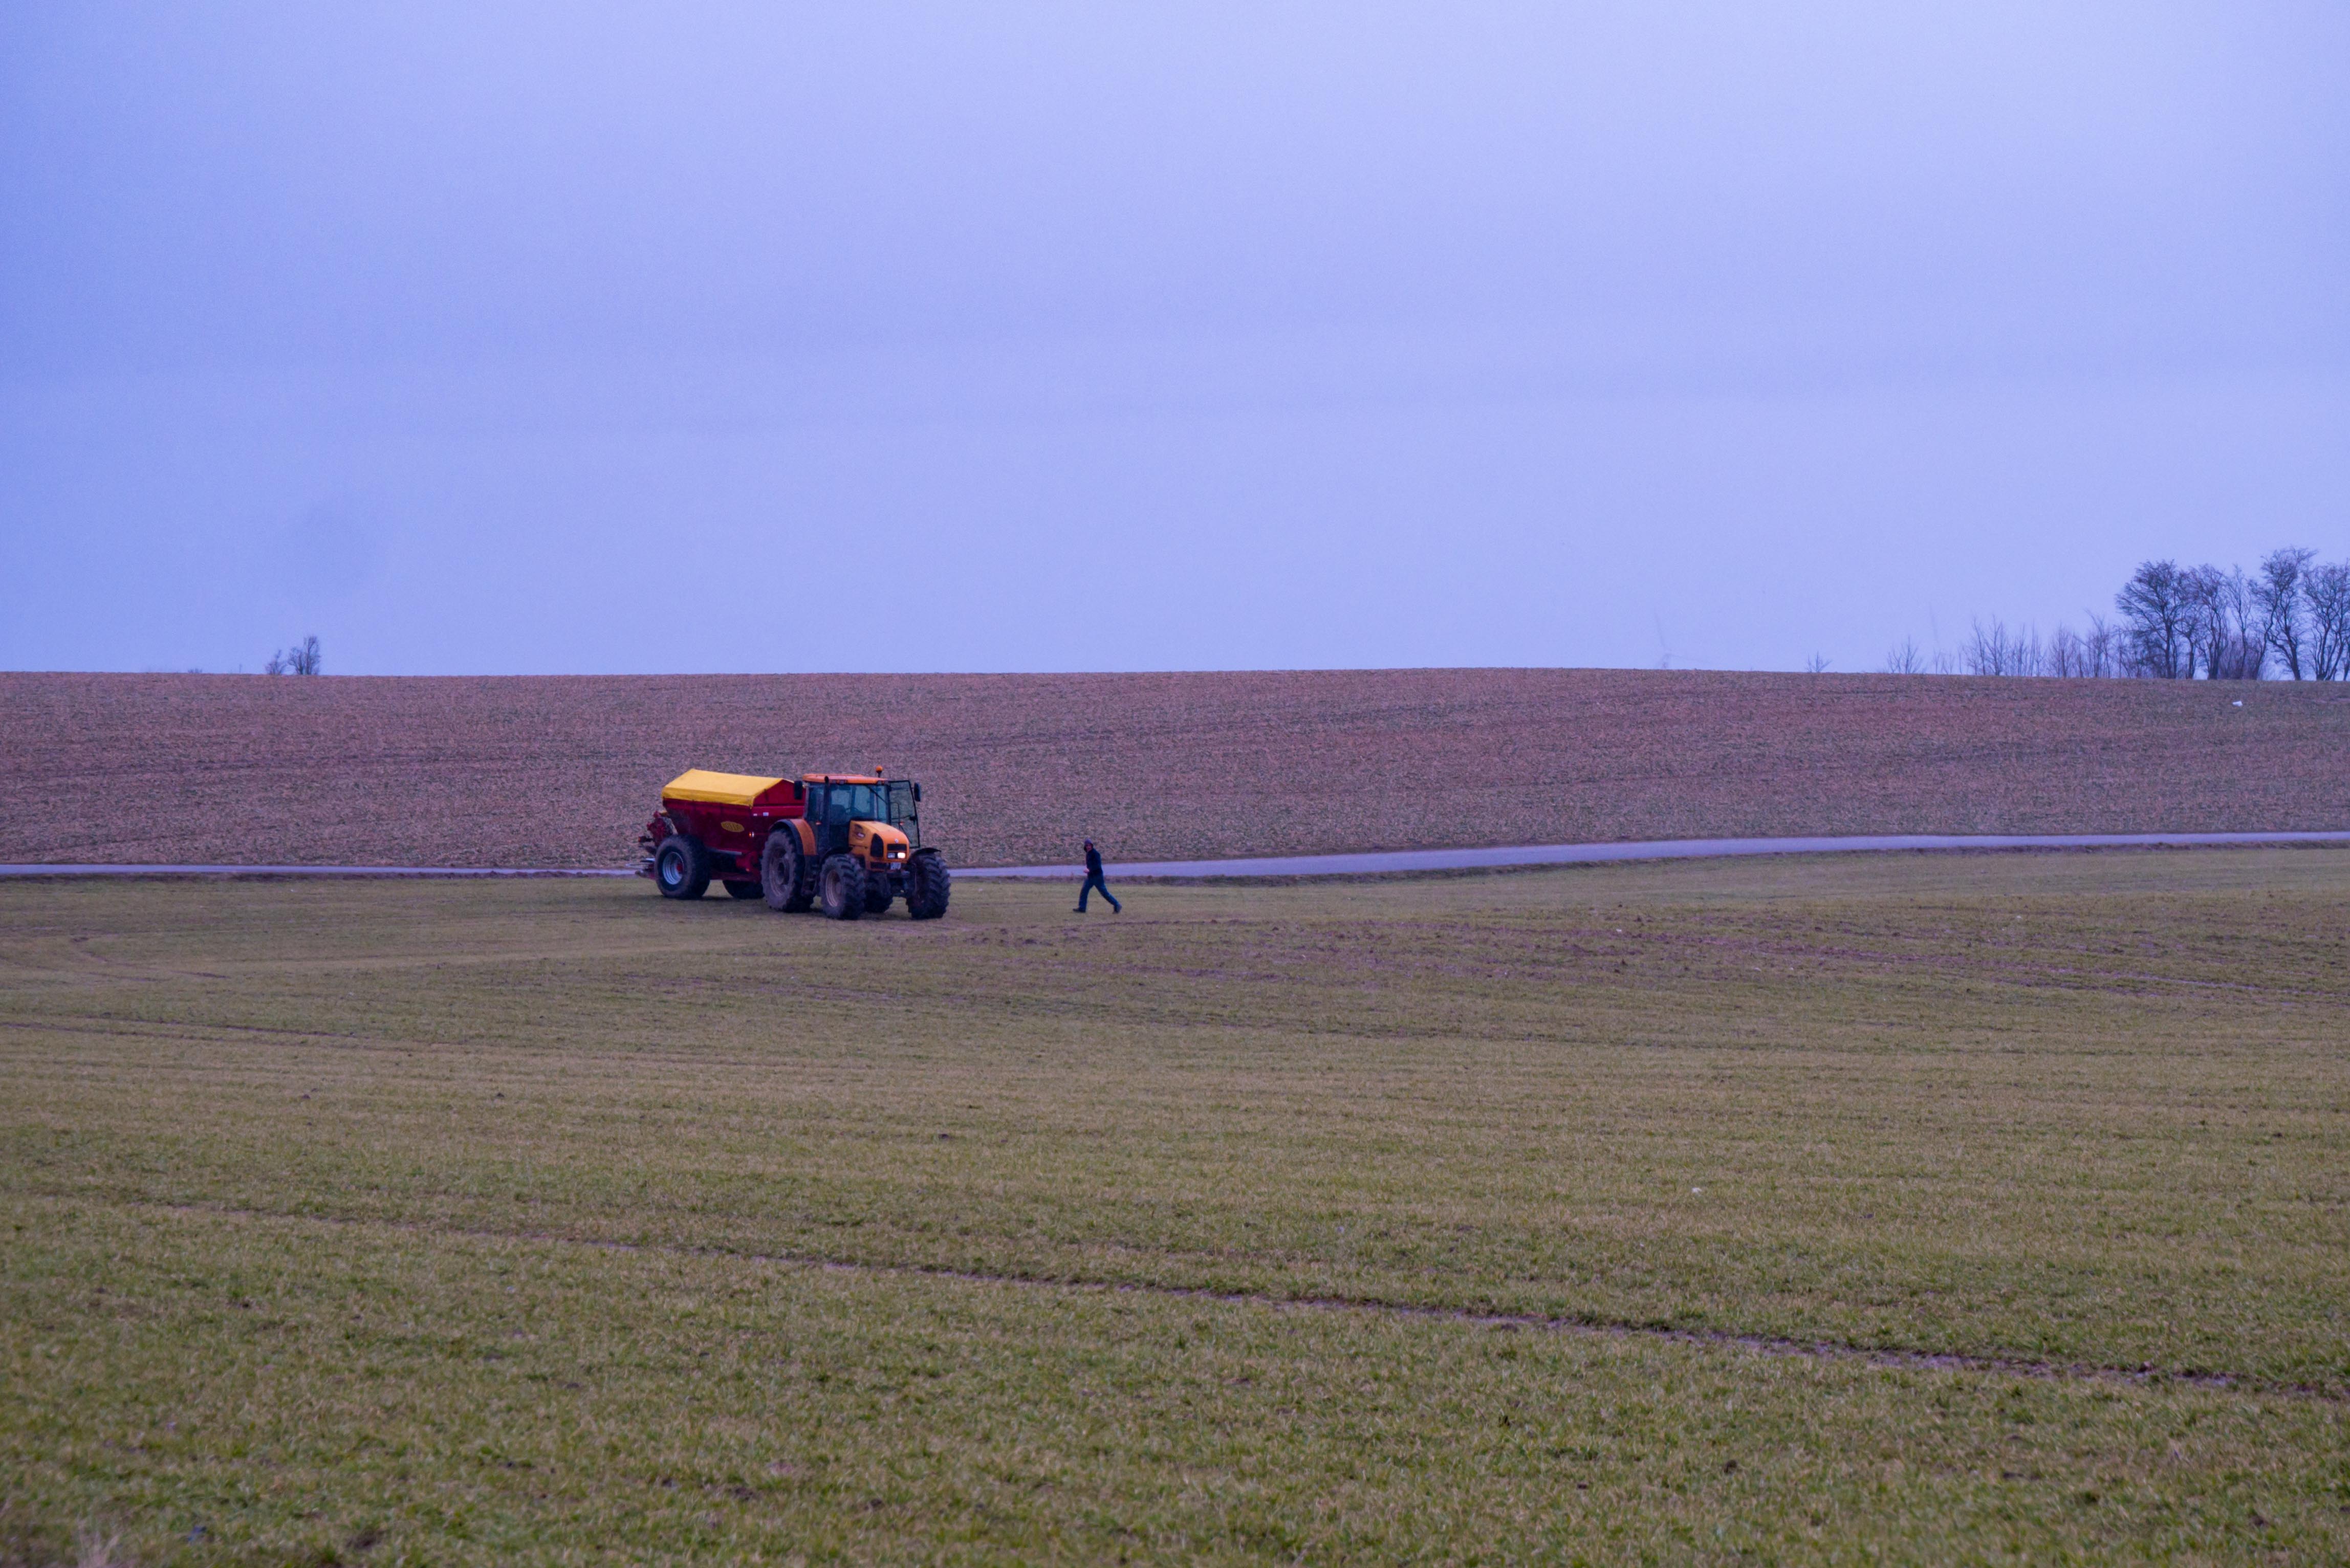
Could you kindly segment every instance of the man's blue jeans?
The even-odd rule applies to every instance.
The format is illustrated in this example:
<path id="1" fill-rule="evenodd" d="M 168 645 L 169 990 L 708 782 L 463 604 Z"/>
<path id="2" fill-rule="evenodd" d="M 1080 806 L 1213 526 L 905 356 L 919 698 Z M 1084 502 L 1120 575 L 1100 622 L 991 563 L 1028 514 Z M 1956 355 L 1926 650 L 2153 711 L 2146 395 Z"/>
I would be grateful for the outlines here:
<path id="1" fill-rule="evenodd" d="M 1079 912 L 1085 912 L 1089 894 L 1097 889 L 1107 902 L 1111 904 L 1115 911 L 1122 912 L 1122 906 L 1107 888 L 1103 873 L 1095 871 L 1088 873 L 1080 891 L 1079 902 L 1076 908 Z"/>

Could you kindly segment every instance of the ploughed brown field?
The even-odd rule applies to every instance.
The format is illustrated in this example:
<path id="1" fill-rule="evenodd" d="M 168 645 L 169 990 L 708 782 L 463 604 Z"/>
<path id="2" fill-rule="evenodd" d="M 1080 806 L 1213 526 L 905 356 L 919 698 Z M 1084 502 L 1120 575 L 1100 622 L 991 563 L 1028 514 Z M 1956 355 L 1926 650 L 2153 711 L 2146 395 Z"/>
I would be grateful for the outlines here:
<path id="1" fill-rule="evenodd" d="M 0 861 L 310 863 L 556 867 L 628 866 L 662 781 L 689 765 L 764 774 L 882 766 L 925 781 L 925 836 L 962 866 L 1068 860 L 1086 834 L 1119 859 L 1706 836 L 1874 833 L 2217 831 L 2350 828 L 2350 686 L 1611 670 L 1437 670 L 1057 675 L 343 678 L 11 673 L 0 678 Z"/>

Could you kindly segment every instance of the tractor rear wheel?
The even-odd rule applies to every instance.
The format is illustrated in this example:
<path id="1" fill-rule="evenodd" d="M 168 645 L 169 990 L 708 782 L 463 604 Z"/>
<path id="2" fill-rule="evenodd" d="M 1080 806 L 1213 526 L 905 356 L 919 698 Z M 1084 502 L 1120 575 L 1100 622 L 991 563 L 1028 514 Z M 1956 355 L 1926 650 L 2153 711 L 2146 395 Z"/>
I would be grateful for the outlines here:
<path id="1" fill-rule="evenodd" d="M 916 919 L 932 919 L 943 916 L 948 909 L 951 888 L 951 877 L 942 857 L 934 849 L 923 849 L 916 852 L 910 859 L 906 875 L 906 900 L 909 916 Z"/>
<path id="2" fill-rule="evenodd" d="M 704 894 L 711 878 L 709 863 L 697 842 L 681 834 L 674 834 L 662 840 L 655 854 L 654 878 L 661 897 L 675 899 L 698 899 Z"/>
<path id="3" fill-rule="evenodd" d="M 740 900 L 758 899 L 764 895 L 761 883 L 737 879 L 724 881 L 723 886 L 730 896 Z"/>
<path id="4" fill-rule="evenodd" d="M 763 891 L 769 908 L 785 912 L 805 912 L 816 896 L 815 880 L 794 829 L 785 825 L 770 833 L 762 854 L 761 865 Z"/>
<path id="5" fill-rule="evenodd" d="M 827 857 L 821 868 L 820 888 L 824 911 L 828 918 L 837 920 L 853 920 L 861 918 L 866 909 L 866 878 L 863 865 L 852 856 L 843 853 Z"/>
<path id="6" fill-rule="evenodd" d="M 868 869 L 866 881 L 866 913 L 870 916 L 879 916 L 886 913 L 894 899 L 886 873 L 877 877 Z"/>

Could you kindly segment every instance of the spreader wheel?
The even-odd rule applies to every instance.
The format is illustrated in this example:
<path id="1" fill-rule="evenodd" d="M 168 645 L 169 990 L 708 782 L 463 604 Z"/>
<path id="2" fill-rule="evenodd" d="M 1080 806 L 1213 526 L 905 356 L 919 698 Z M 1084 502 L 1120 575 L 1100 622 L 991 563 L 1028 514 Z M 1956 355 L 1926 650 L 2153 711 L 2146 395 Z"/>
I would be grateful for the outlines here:
<path id="1" fill-rule="evenodd" d="M 662 840 L 655 855 L 654 878 L 661 897 L 675 899 L 698 899 L 705 893 L 711 877 L 708 861 L 693 839 L 675 834 Z"/>
<path id="2" fill-rule="evenodd" d="M 769 908 L 785 912 L 806 911 L 815 898 L 815 878 L 802 851 L 796 831 L 785 825 L 770 832 L 761 857 L 762 888 Z"/>
<path id="3" fill-rule="evenodd" d="M 853 920 L 861 918 L 866 909 L 866 878 L 863 865 L 852 856 L 843 853 L 830 856 L 823 863 L 820 878 L 820 890 L 824 912 L 828 918 L 837 920 Z"/>
<path id="4" fill-rule="evenodd" d="M 936 849 L 921 849 L 911 857 L 906 875 L 906 900 L 909 916 L 916 919 L 932 919 L 943 916 L 947 912 L 951 890 L 951 876 L 942 857 Z"/>

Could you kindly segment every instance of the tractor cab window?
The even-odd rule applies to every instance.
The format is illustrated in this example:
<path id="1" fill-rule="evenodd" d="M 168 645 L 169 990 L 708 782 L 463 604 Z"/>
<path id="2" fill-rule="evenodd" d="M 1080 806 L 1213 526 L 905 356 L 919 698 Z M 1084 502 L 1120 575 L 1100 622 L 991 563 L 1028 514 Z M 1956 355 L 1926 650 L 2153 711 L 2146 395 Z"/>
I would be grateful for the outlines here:
<path id="1" fill-rule="evenodd" d="M 885 793 L 876 786 L 860 784 L 836 784 L 828 787 L 825 820 L 827 826 L 845 826 L 853 821 L 887 820 Z"/>

